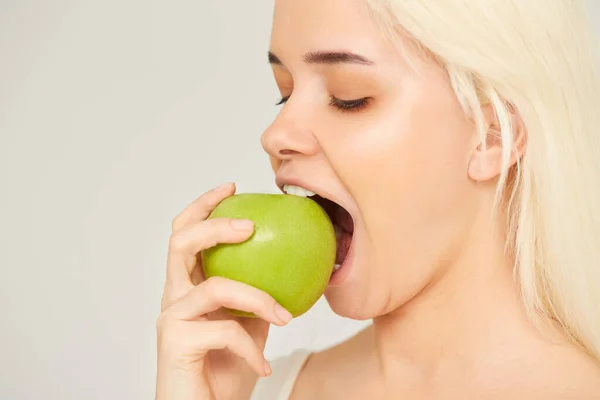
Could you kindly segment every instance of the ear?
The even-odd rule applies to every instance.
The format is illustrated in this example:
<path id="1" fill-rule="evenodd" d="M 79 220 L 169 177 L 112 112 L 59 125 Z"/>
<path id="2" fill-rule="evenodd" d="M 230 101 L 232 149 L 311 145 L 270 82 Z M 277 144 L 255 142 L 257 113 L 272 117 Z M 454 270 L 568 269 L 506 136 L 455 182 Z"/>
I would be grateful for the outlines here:
<path id="1" fill-rule="evenodd" d="M 502 156 L 504 144 L 502 140 L 499 120 L 492 104 L 489 103 L 483 106 L 483 111 L 487 128 L 487 140 L 485 148 L 479 141 L 476 140 L 468 168 L 468 172 L 469 178 L 477 182 L 483 182 L 488 181 L 497 177 L 502 173 Z M 511 104 L 507 104 L 507 109 L 511 120 L 513 139 L 509 167 L 513 166 L 523 155 L 526 149 L 527 133 L 521 116 Z"/>

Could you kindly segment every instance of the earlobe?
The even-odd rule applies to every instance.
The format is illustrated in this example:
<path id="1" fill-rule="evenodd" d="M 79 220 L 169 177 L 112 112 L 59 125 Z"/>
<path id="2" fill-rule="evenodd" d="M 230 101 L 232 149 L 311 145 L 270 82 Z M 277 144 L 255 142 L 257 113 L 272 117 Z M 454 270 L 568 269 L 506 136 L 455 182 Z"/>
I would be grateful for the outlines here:
<path id="1" fill-rule="evenodd" d="M 497 146 L 489 147 L 484 150 L 481 145 L 474 153 L 470 161 L 468 168 L 468 174 L 470 179 L 477 182 L 483 182 L 491 180 L 500 174 L 502 167 L 502 149 Z"/>
<path id="2" fill-rule="evenodd" d="M 485 148 L 479 143 L 474 150 L 468 166 L 468 174 L 469 178 L 477 182 L 485 182 L 500 176 L 503 170 L 503 155 L 504 141 L 502 140 L 499 120 L 491 104 L 487 104 L 483 109 L 488 129 L 487 142 Z M 508 168 L 512 167 L 524 154 L 526 146 L 526 130 L 524 124 L 520 115 L 512 105 L 508 103 L 507 108 L 509 115 L 513 134 L 512 136 L 513 140 Z"/>

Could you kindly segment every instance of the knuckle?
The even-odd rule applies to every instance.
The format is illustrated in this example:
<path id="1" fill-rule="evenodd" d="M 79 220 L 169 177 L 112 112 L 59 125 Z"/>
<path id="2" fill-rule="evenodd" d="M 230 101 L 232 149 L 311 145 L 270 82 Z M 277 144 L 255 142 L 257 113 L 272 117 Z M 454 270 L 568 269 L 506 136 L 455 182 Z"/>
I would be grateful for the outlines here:
<path id="1" fill-rule="evenodd" d="M 172 325 L 168 316 L 166 312 L 161 312 L 156 320 L 156 327 L 158 334 L 162 334 L 169 331 L 169 329 Z"/>
<path id="2" fill-rule="evenodd" d="M 219 235 L 223 235 L 231 231 L 230 219 L 224 218 L 210 218 L 204 221 L 209 227 L 211 231 Z"/>
<path id="3" fill-rule="evenodd" d="M 211 248 L 217 245 L 218 244 L 218 240 L 215 238 L 211 236 L 212 237 L 207 238 L 206 243 L 204 247 L 207 248 Z"/>
<path id="4" fill-rule="evenodd" d="M 175 252 L 179 252 L 184 250 L 185 245 L 184 243 L 183 236 L 179 233 L 175 233 L 173 234 L 172 234 L 169 240 L 169 251 Z"/>
<path id="5" fill-rule="evenodd" d="M 235 339 L 239 339 L 240 336 L 245 335 L 246 332 L 242 326 L 237 321 L 233 320 L 224 320 L 223 323 L 223 333 L 227 339 L 231 340 Z"/>
<path id="6" fill-rule="evenodd" d="M 219 296 L 224 292 L 224 288 L 226 284 L 226 282 L 224 278 L 217 276 L 212 276 L 206 280 L 204 284 L 206 288 L 210 295 L 216 298 L 220 298 Z"/>
<path id="7" fill-rule="evenodd" d="M 206 238 L 207 246 L 212 247 L 218 244 L 219 238 L 223 236 L 224 233 L 222 221 L 218 219 L 209 219 L 202 222 L 206 229 L 208 234 Z"/>
<path id="8" fill-rule="evenodd" d="M 218 276 L 214 276 L 207 279 L 204 283 L 206 287 L 206 292 L 209 297 L 213 299 L 216 303 L 223 304 L 226 300 L 226 294 L 227 296 L 226 287 L 227 284 L 226 279 Z"/>
<path id="9" fill-rule="evenodd" d="M 171 223 L 171 227 L 173 233 L 174 232 L 180 229 L 183 224 L 183 221 L 184 217 L 181 213 L 176 216 L 173 219 Z"/>

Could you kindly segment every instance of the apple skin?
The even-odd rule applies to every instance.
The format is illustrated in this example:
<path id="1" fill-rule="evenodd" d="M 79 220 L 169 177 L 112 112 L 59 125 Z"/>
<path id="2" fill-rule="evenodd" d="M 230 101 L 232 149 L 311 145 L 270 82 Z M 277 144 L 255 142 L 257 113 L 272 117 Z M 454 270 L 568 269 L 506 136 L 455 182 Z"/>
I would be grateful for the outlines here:
<path id="1" fill-rule="evenodd" d="M 202 267 L 205 277 L 219 276 L 242 282 L 262 290 L 269 294 L 295 317 L 302 315 L 314 305 L 324 292 L 333 270 L 336 254 L 336 240 L 333 225 L 328 215 L 320 205 L 311 199 L 293 195 L 275 194 L 245 193 L 226 198 L 215 208 L 208 218 L 231 218 L 252 220 L 255 225 L 255 232 L 246 242 L 233 244 L 219 244 L 201 252 Z M 252 313 L 230 310 L 236 316 L 256 317 Z"/>

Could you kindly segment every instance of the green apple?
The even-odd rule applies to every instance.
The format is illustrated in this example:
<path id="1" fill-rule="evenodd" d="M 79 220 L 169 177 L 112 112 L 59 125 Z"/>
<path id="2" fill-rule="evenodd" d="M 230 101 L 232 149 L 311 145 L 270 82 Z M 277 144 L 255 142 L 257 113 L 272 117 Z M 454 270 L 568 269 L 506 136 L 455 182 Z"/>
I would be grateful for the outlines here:
<path id="1" fill-rule="evenodd" d="M 320 205 L 311 199 L 294 195 L 259 194 L 248 193 L 235 195 L 225 199 L 214 209 L 209 218 L 231 218 L 252 220 L 255 225 L 255 232 L 246 242 L 234 244 L 220 244 L 201 252 L 201 260 L 205 277 L 219 276 L 242 282 L 267 292 L 296 318 L 311 308 L 325 291 L 334 266 L 336 254 L 336 240 L 333 225 L 328 215 Z M 253 314 L 231 310 L 235 315 L 253 317 Z"/>

